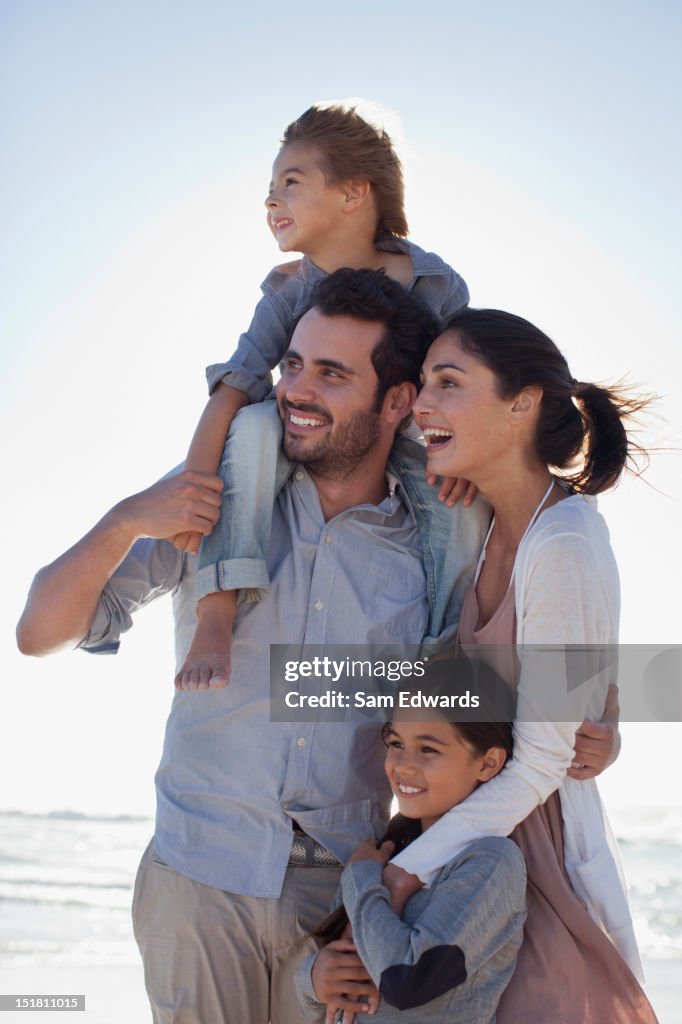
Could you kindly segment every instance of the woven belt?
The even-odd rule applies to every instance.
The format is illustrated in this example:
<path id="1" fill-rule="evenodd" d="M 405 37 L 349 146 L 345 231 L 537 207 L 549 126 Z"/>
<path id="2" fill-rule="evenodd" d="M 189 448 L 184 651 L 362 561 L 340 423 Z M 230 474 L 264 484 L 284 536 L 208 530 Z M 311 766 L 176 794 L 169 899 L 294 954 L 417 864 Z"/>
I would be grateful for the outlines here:
<path id="1" fill-rule="evenodd" d="M 309 867 L 320 866 L 340 866 L 340 863 L 336 857 L 308 835 L 301 832 L 295 831 L 288 864 L 292 866 L 305 866 Z"/>

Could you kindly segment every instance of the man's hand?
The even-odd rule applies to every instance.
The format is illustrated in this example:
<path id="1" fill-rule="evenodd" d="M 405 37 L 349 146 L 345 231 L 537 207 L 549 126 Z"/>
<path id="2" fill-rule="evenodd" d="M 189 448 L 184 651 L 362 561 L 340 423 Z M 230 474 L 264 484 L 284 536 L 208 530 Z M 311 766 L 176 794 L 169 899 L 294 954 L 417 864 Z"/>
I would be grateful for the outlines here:
<path id="1" fill-rule="evenodd" d="M 161 480 L 145 490 L 121 501 L 111 510 L 110 517 L 131 531 L 135 538 L 150 537 L 160 539 L 171 538 L 183 532 L 193 532 L 203 536 L 209 534 L 220 516 L 223 481 L 216 475 L 186 470 L 177 475 Z"/>
<path id="2" fill-rule="evenodd" d="M 472 483 L 462 478 L 457 478 L 443 477 L 438 495 L 439 501 L 444 502 L 447 507 L 453 507 L 463 497 L 463 507 L 469 507 L 472 503 L 478 493 L 477 487 Z M 437 475 L 427 473 L 427 481 L 431 486 L 435 485 L 438 479 Z"/>
<path id="3" fill-rule="evenodd" d="M 609 685 L 604 714 L 600 722 L 596 723 L 584 721 L 576 732 L 573 764 L 566 774 L 573 779 L 584 780 L 596 777 L 615 761 L 620 751 L 620 735 L 618 731 L 619 716 L 618 687 L 613 683 Z"/>
<path id="4" fill-rule="evenodd" d="M 327 1021 L 332 1022 L 337 1009 L 352 1012 L 368 1012 L 370 1008 L 370 997 L 378 998 L 378 992 L 360 958 L 352 941 L 348 939 L 337 939 L 321 949 L 314 962 L 311 975 L 315 995 L 319 1002 L 327 1006 Z"/>
<path id="5" fill-rule="evenodd" d="M 409 898 L 423 886 L 421 879 L 416 875 L 409 873 L 395 864 L 386 864 L 382 874 L 382 882 L 389 892 L 391 903 L 391 908 L 397 916 L 401 916 L 403 909 Z"/>
<path id="6" fill-rule="evenodd" d="M 386 865 L 394 851 L 395 847 L 394 843 L 390 841 L 385 842 L 378 850 L 374 840 L 367 840 L 359 845 L 353 852 L 348 862 L 350 864 L 363 860 L 370 860 Z"/>

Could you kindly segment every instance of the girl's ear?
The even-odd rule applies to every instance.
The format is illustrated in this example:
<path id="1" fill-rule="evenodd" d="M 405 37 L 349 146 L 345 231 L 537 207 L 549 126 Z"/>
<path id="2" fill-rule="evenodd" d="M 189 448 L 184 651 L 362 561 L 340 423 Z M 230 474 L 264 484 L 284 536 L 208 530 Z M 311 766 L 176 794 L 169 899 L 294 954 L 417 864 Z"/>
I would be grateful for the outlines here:
<path id="1" fill-rule="evenodd" d="M 478 781 L 483 782 L 488 781 L 500 772 L 506 763 L 507 757 L 507 753 L 505 749 L 501 747 L 490 747 L 482 757 L 478 777 Z"/>
<path id="2" fill-rule="evenodd" d="M 349 211 L 358 208 L 367 200 L 371 193 L 371 185 L 368 179 L 351 179 L 345 183 L 343 187 L 345 194 L 345 204 L 344 208 Z"/>

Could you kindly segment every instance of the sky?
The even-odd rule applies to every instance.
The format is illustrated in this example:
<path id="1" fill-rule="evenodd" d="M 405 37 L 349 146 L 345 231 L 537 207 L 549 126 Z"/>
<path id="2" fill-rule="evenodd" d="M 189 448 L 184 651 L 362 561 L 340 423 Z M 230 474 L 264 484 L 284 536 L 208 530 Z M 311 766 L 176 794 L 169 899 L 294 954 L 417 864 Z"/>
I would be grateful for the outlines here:
<path id="1" fill-rule="evenodd" d="M 118 499 L 147 485 L 182 459 L 205 399 L 204 365 L 227 358 L 249 320 L 263 278 L 280 257 L 266 228 L 263 201 L 282 130 L 314 101 L 361 96 L 389 108 L 406 168 L 408 217 L 414 242 L 438 253 L 467 279 L 474 305 L 496 306 L 526 316 L 547 331 L 566 353 L 575 376 L 583 380 L 629 379 L 661 399 L 645 439 L 657 448 L 646 480 L 629 480 L 602 501 L 623 580 L 622 641 L 633 645 L 680 642 L 680 498 L 682 426 L 680 256 L 680 7 L 669 2 L 505 2 L 348 3 L 341 8 L 140 0 L 5 0 L 0 5 L 1 401 L 5 495 L 2 509 L 6 567 L 1 638 L 6 677 L 0 736 L 0 808 L 151 814 L 154 774 L 173 690 L 169 603 L 146 610 L 116 659 L 67 653 L 45 660 L 23 659 L 14 648 L 13 629 L 34 572 L 72 543 Z M 624 725 L 624 752 L 601 786 L 613 804 L 680 802 L 674 782 L 682 725 Z"/>

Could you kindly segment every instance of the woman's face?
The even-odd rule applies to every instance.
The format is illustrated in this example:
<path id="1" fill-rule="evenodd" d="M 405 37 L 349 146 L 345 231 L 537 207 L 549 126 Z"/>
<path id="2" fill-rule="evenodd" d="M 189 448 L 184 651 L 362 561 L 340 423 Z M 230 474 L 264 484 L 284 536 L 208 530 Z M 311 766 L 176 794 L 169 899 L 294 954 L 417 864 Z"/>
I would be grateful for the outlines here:
<path id="1" fill-rule="evenodd" d="M 486 479 L 499 463 L 503 466 L 512 440 L 510 412 L 514 400 L 499 398 L 494 373 L 461 346 L 457 330 L 450 330 L 439 336 L 430 347 L 422 371 L 422 385 L 413 411 L 427 443 L 428 472 L 439 476 L 461 477 L 479 484 Z"/>

